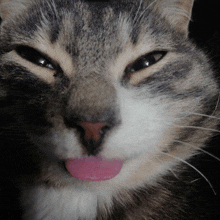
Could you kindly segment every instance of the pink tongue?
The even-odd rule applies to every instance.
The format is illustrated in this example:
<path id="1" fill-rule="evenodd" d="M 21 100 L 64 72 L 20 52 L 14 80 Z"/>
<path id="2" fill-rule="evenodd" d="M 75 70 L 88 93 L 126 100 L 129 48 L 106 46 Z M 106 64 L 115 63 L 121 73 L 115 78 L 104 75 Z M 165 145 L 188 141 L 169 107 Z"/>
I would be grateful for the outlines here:
<path id="1" fill-rule="evenodd" d="M 111 179 L 117 175 L 120 171 L 122 167 L 123 163 L 120 159 L 107 160 L 100 157 L 87 157 L 89 158 L 75 159 L 68 159 L 66 163 L 66 167 L 70 174 L 80 180 L 95 181 L 102 181 L 106 180 Z"/>

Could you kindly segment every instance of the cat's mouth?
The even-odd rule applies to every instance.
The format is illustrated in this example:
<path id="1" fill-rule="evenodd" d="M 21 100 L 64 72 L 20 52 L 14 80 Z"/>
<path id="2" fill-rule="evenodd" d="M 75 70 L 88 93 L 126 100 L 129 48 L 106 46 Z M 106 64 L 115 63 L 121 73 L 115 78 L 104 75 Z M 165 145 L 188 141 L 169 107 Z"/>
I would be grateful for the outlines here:
<path id="1" fill-rule="evenodd" d="M 92 157 L 82 158 L 72 158 L 68 159 L 65 163 L 65 167 L 71 176 L 83 181 L 103 181 L 111 179 L 118 175 L 121 170 L 123 165 L 123 161 L 119 159 L 107 159 L 100 156 L 95 156 L 97 157 L 90 156 Z"/>

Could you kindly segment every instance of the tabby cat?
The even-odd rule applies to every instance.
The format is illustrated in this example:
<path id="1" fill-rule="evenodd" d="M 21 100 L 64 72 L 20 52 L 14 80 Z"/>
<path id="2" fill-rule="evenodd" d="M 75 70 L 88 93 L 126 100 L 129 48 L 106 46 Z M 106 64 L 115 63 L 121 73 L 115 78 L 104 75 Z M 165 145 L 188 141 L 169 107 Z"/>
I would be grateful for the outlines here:
<path id="1" fill-rule="evenodd" d="M 203 147 L 210 145 L 210 139 L 218 133 L 218 121 L 219 86 L 206 55 L 195 46 L 188 37 L 188 27 L 194 0 L 115 0 L 103 1 L 69 0 L 1 0 L 0 59 L 1 145 L 1 165 L 4 169 L 1 175 L 4 183 L 3 192 L 7 195 L 3 209 L 14 210 L 6 206 L 17 192 L 9 189 L 14 186 L 18 191 L 22 218 L 27 220 L 116 220 L 213 219 L 217 218 L 218 206 L 215 188 L 210 180 L 193 162 L 201 159 L 204 165 L 207 161 L 201 158 L 200 153 L 209 154 L 210 159 L 215 156 L 205 151 Z M 207 191 L 212 200 L 205 200 Z M 19 219 L 21 213 L 17 210 L 17 217 L 12 219 Z"/>

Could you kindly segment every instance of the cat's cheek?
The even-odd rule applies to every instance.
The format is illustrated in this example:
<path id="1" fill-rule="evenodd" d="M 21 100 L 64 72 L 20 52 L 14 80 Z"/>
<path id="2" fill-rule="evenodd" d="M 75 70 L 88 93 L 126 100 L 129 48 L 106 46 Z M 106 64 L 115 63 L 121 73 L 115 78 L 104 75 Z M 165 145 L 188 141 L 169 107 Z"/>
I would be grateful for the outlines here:
<path id="1" fill-rule="evenodd" d="M 32 140 L 39 148 L 42 151 L 50 158 L 52 158 L 60 160 L 65 160 L 68 158 L 80 157 L 82 155 L 83 151 L 83 150 L 79 145 L 78 139 L 76 135 L 74 132 L 68 129 L 62 129 L 51 128 L 45 135 L 39 136 L 32 136 L 31 138 Z"/>
<path id="2" fill-rule="evenodd" d="M 160 99 L 156 100 L 153 100 L 149 98 L 145 98 L 144 103 L 140 97 L 134 98 L 132 96 L 128 96 L 129 91 L 125 91 L 120 92 L 119 102 L 121 118 L 121 124 L 111 131 L 105 140 L 103 150 L 104 155 L 107 157 L 110 155 L 113 156 L 116 154 L 126 158 L 132 158 L 145 153 L 151 153 L 157 151 L 158 142 L 162 139 L 164 139 L 165 134 L 175 120 L 173 115 L 174 113 L 170 114 L 169 107 L 167 103 L 162 103 Z"/>
<path id="3" fill-rule="evenodd" d="M 163 164 L 152 154 L 146 154 L 141 156 L 134 159 L 131 159 L 125 160 L 121 170 L 120 170 L 119 174 L 112 179 L 107 181 L 100 182 L 99 188 L 101 186 L 100 190 L 101 189 L 106 190 L 108 189 L 113 191 L 122 188 L 130 189 L 138 187 L 143 187 L 147 184 L 149 185 L 147 186 L 155 185 L 155 179 L 157 179 L 161 176 L 166 174 L 167 170 L 170 166 L 170 165 L 169 161 L 167 164 Z"/>

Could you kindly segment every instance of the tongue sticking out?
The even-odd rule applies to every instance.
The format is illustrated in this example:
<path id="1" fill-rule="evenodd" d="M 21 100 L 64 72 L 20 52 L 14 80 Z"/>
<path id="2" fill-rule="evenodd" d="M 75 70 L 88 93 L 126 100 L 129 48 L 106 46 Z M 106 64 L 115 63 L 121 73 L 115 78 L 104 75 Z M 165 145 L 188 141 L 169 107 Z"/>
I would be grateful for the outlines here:
<path id="1" fill-rule="evenodd" d="M 121 160 L 117 159 L 110 160 L 104 159 L 98 156 L 99 157 L 91 157 L 79 159 L 68 159 L 66 163 L 66 167 L 69 173 L 74 177 L 75 177 L 80 180 L 93 181 L 102 181 L 114 178 L 120 171 L 122 167 L 123 163 Z"/>

